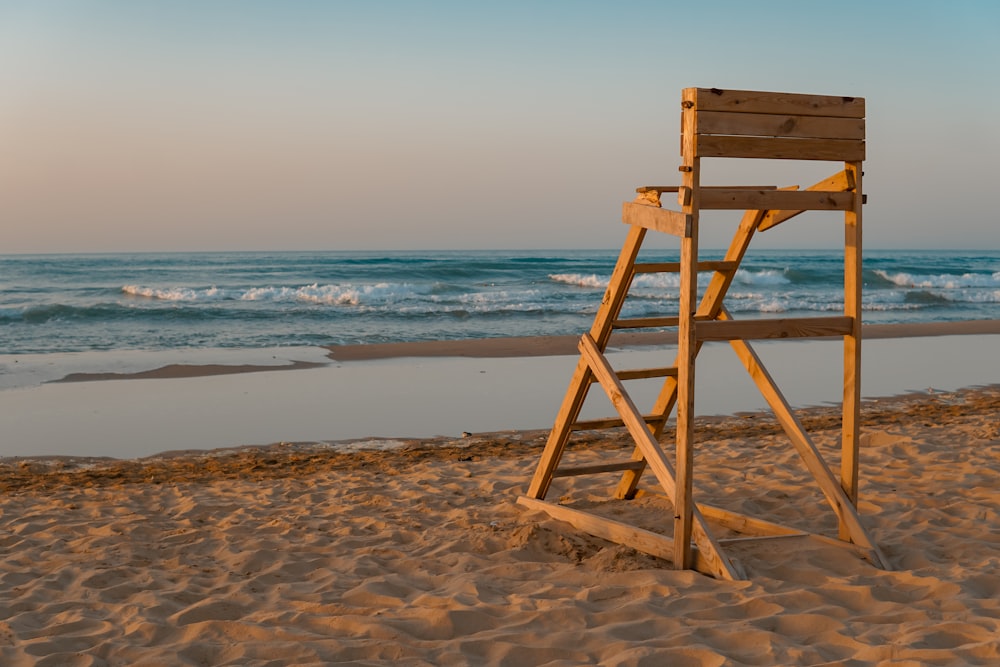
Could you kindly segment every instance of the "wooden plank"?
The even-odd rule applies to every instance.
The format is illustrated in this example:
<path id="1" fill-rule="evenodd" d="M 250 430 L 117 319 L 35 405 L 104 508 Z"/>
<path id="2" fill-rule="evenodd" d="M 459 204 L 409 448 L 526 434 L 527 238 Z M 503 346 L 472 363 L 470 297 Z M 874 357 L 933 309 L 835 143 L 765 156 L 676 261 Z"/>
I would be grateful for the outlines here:
<path id="1" fill-rule="evenodd" d="M 676 211 L 626 201 L 623 205 L 622 219 L 624 223 L 669 234 L 680 237 L 684 237 L 690 234 L 690 216 Z"/>
<path id="2" fill-rule="evenodd" d="M 519 496 L 517 503 L 530 509 L 544 512 L 553 518 L 563 521 L 582 531 L 609 541 L 625 545 L 658 558 L 670 560 L 672 556 L 673 540 L 665 536 L 626 524 L 554 503 L 542 501 L 525 496 Z"/>
<path id="3" fill-rule="evenodd" d="M 680 274 L 679 305 L 680 321 L 678 331 L 678 374 L 676 379 L 677 395 L 677 410 L 675 443 L 676 489 L 673 494 L 674 516 L 674 567 L 691 568 L 691 539 L 693 532 L 694 516 L 697 512 L 693 498 L 695 360 L 699 350 L 694 323 L 698 303 L 697 266 L 699 255 L 699 215 L 703 194 L 700 188 L 700 161 L 696 150 L 691 155 L 685 154 L 684 163 L 692 168 L 682 174 L 682 186 L 692 193 L 685 203 L 684 212 L 691 215 L 691 233 L 681 239 L 680 260 L 682 267 Z M 695 117 L 688 117 L 683 128 L 686 135 L 694 130 Z"/>
<path id="4" fill-rule="evenodd" d="M 543 511 L 553 518 L 568 523 L 577 529 L 603 539 L 626 546 L 655 557 L 670 561 L 673 553 L 673 540 L 660 534 L 565 506 L 522 496 L 516 502 L 532 510 Z M 746 577 L 741 568 L 734 568 L 734 577 L 721 576 L 716 570 L 713 560 L 704 556 L 699 550 L 693 550 L 693 569 L 708 575 L 723 579 L 742 579 Z"/>
<path id="5" fill-rule="evenodd" d="M 643 368 L 637 369 L 617 370 L 616 374 L 619 380 L 626 381 L 640 379 L 647 379 L 665 377 L 675 377 L 677 373 L 677 367 L 655 367 L 653 368 Z M 592 382 L 597 382 L 596 378 L 592 378 Z"/>
<path id="6" fill-rule="evenodd" d="M 682 105 L 686 103 L 692 108 L 701 111 L 724 111 L 748 113 L 783 114 L 853 118 L 863 118 L 865 114 L 865 99 L 861 97 L 835 96 L 763 91 L 752 91 L 711 88 L 687 88 L 682 91 Z"/>
<path id="7" fill-rule="evenodd" d="M 707 520 L 734 531 L 759 536 L 776 536 L 800 534 L 802 531 L 764 520 L 716 507 L 699 504 L 699 509 Z"/>
<path id="8" fill-rule="evenodd" d="M 837 192 L 810 190 L 796 191 L 760 191 L 741 189 L 714 189 L 701 192 L 701 209 L 736 210 L 761 209 L 766 210 L 853 210 L 855 196 L 853 192 Z"/>
<path id="9" fill-rule="evenodd" d="M 660 194 L 667 192 L 679 192 L 682 186 L 644 186 L 636 188 L 636 192 L 642 194 L 649 192 L 654 192 Z M 702 186 L 702 190 L 707 189 L 721 187 L 739 187 L 749 189 L 777 189 L 777 186 L 763 185 L 748 185 L 744 186 Z"/>
<path id="10" fill-rule="evenodd" d="M 842 161 L 860 161 L 865 159 L 865 142 L 857 140 L 774 138 L 705 135 L 698 135 L 693 138 L 694 151 L 698 157 L 707 158 L 716 157 L 739 158 L 783 159 Z"/>
<path id="11" fill-rule="evenodd" d="M 842 191 L 856 191 L 853 173 L 843 170 L 807 188 L 806 191 L 820 190 L 829 192 Z M 771 210 L 766 213 L 758 226 L 758 231 L 765 231 L 804 212 L 804 210 Z"/>
<path id="12" fill-rule="evenodd" d="M 804 535 L 813 540 L 819 541 L 833 546 L 850 549 L 870 562 L 876 564 L 876 554 L 870 550 L 851 543 L 822 535 L 800 531 L 755 517 L 751 517 L 715 507 L 699 504 L 699 508 L 707 519 L 718 525 L 743 533 L 754 533 L 753 539 L 771 536 L 775 537 Z M 734 540 L 722 538 L 718 541 L 724 545 Z"/>
<path id="13" fill-rule="evenodd" d="M 811 534 L 806 532 L 797 532 L 788 534 L 774 535 L 748 536 L 729 538 L 719 538 L 720 545 L 726 545 L 744 543 L 749 543 L 779 539 L 798 538 L 806 538 L 811 537 Z"/>
<path id="14" fill-rule="evenodd" d="M 724 528 L 738 532 L 758 536 L 778 536 L 802 534 L 802 531 L 754 517 L 710 505 L 700 503 L 696 506 L 705 519 Z M 636 497 L 652 496 L 669 500 L 665 495 L 643 490 L 637 493 Z"/>
<path id="15" fill-rule="evenodd" d="M 781 114 L 767 114 L 720 112 L 697 110 L 697 133 L 704 134 L 831 139 L 846 139 L 861 140 L 865 138 L 865 120 L 861 118 L 838 118 Z"/>
<path id="16" fill-rule="evenodd" d="M 638 274 L 657 273 L 677 273 L 680 269 L 680 262 L 660 262 L 658 263 L 636 263 L 634 266 L 634 273 Z"/>
<path id="17" fill-rule="evenodd" d="M 696 326 L 696 336 L 699 341 L 729 341 L 741 339 L 773 339 L 842 336 L 849 334 L 853 330 L 855 323 L 854 318 L 837 316 L 835 317 L 817 317 L 745 320 L 722 320 L 698 322 Z"/>
<path id="18" fill-rule="evenodd" d="M 634 270 L 635 274 L 644 273 L 676 273 L 680 271 L 680 262 L 664 262 L 660 263 L 635 263 Z M 709 260 L 707 261 L 699 261 L 697 270 L 700 272 L 721 271 L 734 271 L 738 266 L 735 262 L 720 260 Z"/>
<path id="19" fill-rule="evenodd" d="M 658 378 L 672 376 L 676 376 L 677 372 L 676 367 L 653 367 L 648 368 L 617 370 L 616 374 L 619 380 L 626 381 L 640 379 Z M 592 378 L 592 383 L 597 382 L 597 378 Z"/>
<path id="20" fill-rule="evenodd" d="M 600 430 L 626 426 L 624 422 L 621 418 L 604 418 L 606 419 L 582 420 L 578 421 L 572 424 L 573 431 L 596 430 Z M 649 424 L 657 423 L 666 419 L 657 415 L 646 415 L 642 418 Z"/>
<path id="21" fill-rule="evenodd" d="M 679 321 L 678 317 L 675 316 L 671 317 L 658 317 L 638 318 L 615 320 L 612 325 L 615 330 L 623 329 L 647 328 L 662 327 L 674 327 L 678 325 Z"/>
<path id="22" fill-rule="evenodd" d="M 574 422 L 571 426 L 572 430 L 577 431 L 602 430 L 620 427 L 624 427 L 624 421 L 620 418 L 606 418 L 604 419 L 581 420 Z"/>
<path id="23" fill-rule="evenodd" d="M 640 194 L 651 192 L 661 193 L 668 192 L 677 192 L 680 186 L 643 186 L 636 188 L 635 191 Z"/>
<path id="24" fill-rule="evenodd" d="M 698 508 L 706 519 L 719 526 L 743 533 L 752 534 L 748 537 L 734 538 L 719 538 L 719 543 L 723 545 L 741 541 L 788 537 L 804 537 L 837 547 L 850 549 L 865 559 L 875 564 L 875 555 L 872 551 L 851 543 L 822 535 L 802 531 L 754 517 L 699 503 Z M 667 498 L 662 494 L 640 491 L 635 497 L 652 496 Z"/>
<path id="25" fill-rule="evenodd" d="M 641 450 L 647 464 L 660 484 L 669 496 L 676 497 L 676 485 L 674 471 L 660 446 L 608 362 L 595 343 L 588 335 L 581 337 L 580 350 L 610 400 L 622 418 L 631 436 Z M 682 561 L 674 560 L 675 568 L 691 569 L 691 542 L 692 537 L 709 563 L 712 574 L 718 578 L 733 579 L 739 578 L 738 572 L 728 558 L 720 549 L 714 537 L 709 533 L 703 518 L 691 504 L 690 517 L 692 527 L 687 535 L 679 538 L 687 540 L 687 549 L 675 547 L 675 556 L 681 552 L 686 556 Z"/>
<path id="26" fill-rule="evenodd" d="M 676 367 L 657 367 L 655 368 L 646 368 L 640 369 L 620 370 L 615 373 L 619 379 L 625 381 L 629 380 L 654 378 L 661 377 L 676 377 L 678 371 Z"/>
<path id="27" fill-rule="evenodd" d="M 855 209 L 845 214 L 844 314 L 853 320 L 854 326 L 844 337 L 841 463 L 841 485 L 853 505 L 857 506 L 858 495 L 861 388 L 861 332 L 862 300 L 862 209 L 860 200 Z M 860 193 L 862 175 L 860 163 L 847 164 L 845 169 L 855 183 Z M 850 536 L 850 527 L 841 520 L 839 533 L 843 540 Z"/>
<path id="28" fill-rule="evenodd" d="M 628 470 L 633 469 L 642 464 L 639 462 L 628 460 L 626 461 L 614 462 L 581 466 L 562 467 L 557 469 L 554 473 L 555 477 L 559 477 L 578 476 Z"/>

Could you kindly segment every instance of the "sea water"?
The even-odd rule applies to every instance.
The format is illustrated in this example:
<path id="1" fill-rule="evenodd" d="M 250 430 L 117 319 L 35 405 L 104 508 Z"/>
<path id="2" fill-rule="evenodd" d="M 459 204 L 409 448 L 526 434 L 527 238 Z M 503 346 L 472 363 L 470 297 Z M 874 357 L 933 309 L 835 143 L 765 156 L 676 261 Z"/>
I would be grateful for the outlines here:
<path id="1" fill-rule="evenodd" d="M 254 349 L 515 336 L 574 334 L 588 329 L 607 284 L 617 256 L 615 251 L 537 251 L 211 253 L 0 256 L 0 354 L 12 355 L 122 350 Z M 871 251 L 864 254 L 863 305 L 865 323 L 926 322 L 997 318 L 1000 314 L 1000 251 Z M 747 256 L 726 299 L 728 309 L 739 318 L 833 314 L 842 310 L 843 257 L 836 251 L 760 251 Z M 630 318 L 677 314 L 677 274 L 648 274 L 637 276 L 623 313 Z M 676 254 L 666 251 L 640 257 L 645 261 L 676 261 Z M 721 258 L 721 252 L 702 252 L 705 259 Z"/>
<path id="2" fill-rule="evenodd" d="M 323 345 L 579 333 L 589 328 L 615 263 L 617 251 L 477 251 L 473 252 L 379 252 L 224 253 L 0 256 L 0 391 L 0 456 L 49 454 L 139 456 L 171 449 L 378 436 L 409 437 L 512 428 L 549 427 L 575 362 L 572 357 L 502 360 L 390 360 L 329 365 Z M 1000 252 L 880 252 L 866 252 L 864 266 L 864 317 L 867 322 L 925 322 L 1000 318 Z M 843 260 L 840 253 L 819 251 L 762 251 L 747 256 L 726 301 L 736 318 L 834 314 L 842 309 Z M 951 384 L 994 382 L 998 374 L 991 336 L 965 336 L 962 345 L 941 345 L 919 365 L 899 361 L 922 351 L 905 341 L 865 343 L 866 391 L 876 395 Z M 758 349 L 796 405 L 838 400 L 841 356 L 835 343 L 795 342 L 776 358 L 766 344 Z M 130 373 L 171 364 L 280 365 L 293 361 L 328 362 L 324 367 L 290 373 L 241 374 L 180 380 L 50 384 L 70 373 Z M 734 363 L 726 346 L 699 356 L 699 381 L 718 383 L 700 389 L 699 411 L 710 414 L 762 408 L 752 387 L 731 400 L 725 398 L 742 374 L 713 370 L 713 364 Z M 630 317 L 676 314 L 677 275 L 639 275 L 625 310 Z M 676 253 L 654 252 L 641 256 L 644 261 L 676 261 Z M 655 366 L 663 360 L 641 358 L 621 367 Z M 831 346 L 832 354 L 815 354 L 823 344 Z M 611 414 L 597 405 L 591 417 Z M 621 352 L 642 357 L 653 352 Z"/>

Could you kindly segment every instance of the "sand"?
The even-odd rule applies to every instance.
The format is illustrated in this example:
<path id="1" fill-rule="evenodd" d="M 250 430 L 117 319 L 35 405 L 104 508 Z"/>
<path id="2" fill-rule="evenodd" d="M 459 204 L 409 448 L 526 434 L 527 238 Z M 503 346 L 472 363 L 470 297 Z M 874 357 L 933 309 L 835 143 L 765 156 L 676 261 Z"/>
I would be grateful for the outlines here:
<path id="1" fill-rule="evenodd" d="M 720 582 L 584 534 L 514 503 L 527 484 L 546 434 L 536 431 L 405 441 L 367 440 L 348 446 L 289 444 L 122 461 L 66 459 L 3 460 L 0 502 L 0 664 L 9 666 L 146 665 L 323 665 L 350 664 L 436 665 L 996 665 L 1000 660 L 1000 386 L 865 403 L 861 457 L 861 514 L 894 570 L 879 571 L 847 550 L 802 537 L 729 548 L 750 573 L 750 581 Z M 825 534 L 836 532 L 831 516 L 771 418 L 752 413 L 701 421 L 695 498 Z M 651 494 L 629 503 L 608 501 L 615 477 L 559 479 L 550 497 L 653 523 L 670 521 Z M 802 417 L 821 448 L 832 455 L 839 417 L 833 409 L 811 409 Z M 594 461 L 631 449 L 620 433 L 589 436 L 573 455 Z M 648 474 L 642 488 L 654 490 Z"/>

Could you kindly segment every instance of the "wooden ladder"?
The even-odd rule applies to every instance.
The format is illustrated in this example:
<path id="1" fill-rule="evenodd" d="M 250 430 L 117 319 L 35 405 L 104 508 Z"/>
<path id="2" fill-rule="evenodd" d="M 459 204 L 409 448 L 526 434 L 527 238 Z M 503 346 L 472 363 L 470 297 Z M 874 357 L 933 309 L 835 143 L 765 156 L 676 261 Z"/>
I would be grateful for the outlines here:
<path id="1" fill-rule="evenodd" d="M 856 116 L 856 99 L 709 89 L 684 90 L 683 185 L 639 187 L 637 200 L 623 204 L 623 220 L 630 228 L 591 329 L 579 340 L 580 357 L 526 495 L 517 502 L 568 522 L 586 532 L 671 561 L 677 569 L 694 569 L 721 579 L 742 579 L 747 575 L 739 563 L 728 557 L 706 522 L 761 537 L 807 534 L 801 531 L 693 501 L 694 362 L 705 341 L 728 341 L 771 409 L 838 518 L 840 527 L 838 539 L 818 537 L 851 547 L 876 566 L 886 568 L 887 561 L 862 524 L 857 508 L 857 458 L 860 410 L 859 375 L 860 353 L 860 162 L 855 139 L 832 138 L 838 155 L 852 158 L 840 172 L 808 188 L 740 187 L 701 187 L 698 139 L 736 135 L 738 157 L 786 157 L 787 151 L 816 151 L 811 159 L 831 159 L 832 152 L 821 143 L 773 147 L 765 143 L 781 133 L 770 126 L 761 130 L 763 121 L 781 128 L 796 126 L 801 117 L 775 114 L 782 102 L 796 110 L 820 106 L 826 115 L 839 99 L 850 108 L 843 112 Z M 723 302 L 756 231 L 770 229 L 806 210 L 845 210 L 845 312 L 843 316 L 736 321 L 725 308 Z M 844 336 L 845 358 L 841 479 L 837 480 L 747 339 L 819 337 Z M 641 475 L 648 467 L 674 506 L 673 538 L 546 500 L 553 478 L 600 473 L 622 473 L 614 494 L 617 499 L 634 498 Z M 673 366 L 615 371 L 605 354 L 613 331 L 648 327 L 678 327 L 678 352 Z M 621 310 L 636 275 L 663 272 L 680 273 L 680 311 L 677 317 L 622 319 Z M 625 426 L 636 446 L 630 459 L 584 466 L 559 467 L 572 432 Z M 698 261 L 698 211 L 708 208 L 737 208 L 748 204 L 729 247 L 721 261 Z M 648 230 L 665 232 L 681 238 L 681 261 L 664 263 L 636 262 Z M 640 413 L 625 387 L 625 381 L 663 377 L 663 384 L 649 414 Z M 618 413 L 617 419 L 579 420 L 580 413 L 592 384 L 599 384 Z M 660 445 L 669 416 L 677 406 L 675 468 Z M 676 191 L 682 212 L 660 208 L 660 194 Z M 720 121 L 715 96 L 740 109 Z M 746 126 L 765 141 L 747 148 L 741 134 Z M 730 157 L 725 144 L 704 142 L 713 157 Z M 698 300 L 697 274 L 712 271 L 712 278 Z M 812 134 L 832 131 L 807 129 Z M 698 111 L 709 120 L 699 122 Z"/>

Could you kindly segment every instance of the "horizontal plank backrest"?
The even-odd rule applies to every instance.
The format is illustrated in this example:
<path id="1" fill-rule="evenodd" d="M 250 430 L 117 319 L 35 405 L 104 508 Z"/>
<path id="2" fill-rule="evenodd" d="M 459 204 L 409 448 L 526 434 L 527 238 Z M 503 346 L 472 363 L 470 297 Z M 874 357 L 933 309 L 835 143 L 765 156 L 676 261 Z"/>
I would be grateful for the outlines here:
<path id="1" fill-rule="evenodd" d="M 828 96 L 774 92 L 726 90 L 711 88 L 687 88 L 682 91 L 682 101 L 685 106 L 690 102 L 693 108 L 702 111 L 723 111 L 747 113 L 780 114 L 790 114 L 806 116 L 822 116 L 848 118 L 865 118 L 865 98 L 854 97 Z"/>
<path id="2" fill-rule="evenodd" d="M 863 98 L 697 88 L 687 88 L 682 93 L 682 153 L 692 157 L 717 157 L 846 161 L 861 161 L 865 159 L 865 107 Z"/>

